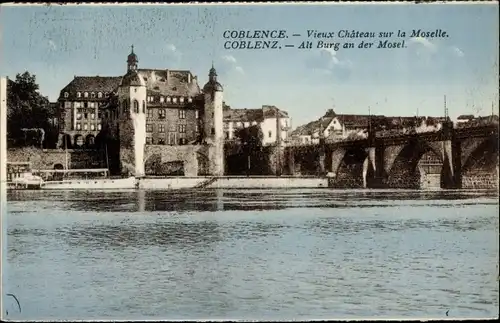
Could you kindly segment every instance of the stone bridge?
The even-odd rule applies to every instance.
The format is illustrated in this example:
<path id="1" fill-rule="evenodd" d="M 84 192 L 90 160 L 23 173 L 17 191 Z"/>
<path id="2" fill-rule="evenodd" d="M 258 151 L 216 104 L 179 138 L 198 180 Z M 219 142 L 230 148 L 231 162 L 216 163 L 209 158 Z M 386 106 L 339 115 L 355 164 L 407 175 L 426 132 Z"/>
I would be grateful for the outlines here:
<path id="1" fill-rule="evenodd" d="M 423 188 L 498 188 L 498 125 L 487 125 L 479 127 L 454 129 L 452 124 L 444 124 L 442 130 L 435 132 L 401 135 L 390 137 L 376 137 L 372 132 L 366 139 L 323 144 L 314 147 L 317 156 L 316 161 L 320 173 L 328 173 L 332 176 L 331 186 L 341 188 L 406 188 L 410 189 Z M 297 154 L 292 152 L 300 147 L 287 147 L 289 151 L 284 154 L 293 157 L 289 164 L 292 173 L 297 173 Z"/>

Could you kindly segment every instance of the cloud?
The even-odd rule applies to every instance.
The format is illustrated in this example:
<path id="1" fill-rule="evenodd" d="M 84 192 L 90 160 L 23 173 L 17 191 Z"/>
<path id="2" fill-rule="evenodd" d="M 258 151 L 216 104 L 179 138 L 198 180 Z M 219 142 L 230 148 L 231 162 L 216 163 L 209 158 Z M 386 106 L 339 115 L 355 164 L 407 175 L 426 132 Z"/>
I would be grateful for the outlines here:
<path id="1" fill-rule="evenodd" d="M 459 48 L 455 46 L 452 46 L 451 49 L 454 54 L 458 57 L 463 57 L 465 55 L 463 51 Z"/>
<path id="2" fill-rule="evenodd" d="M 341 79 L 347 79 L 350 75 L 353 65 L 351 61 L 347 59 L 341 59 L 337 56 L 337 52 L 332 49 L 320 49 L 313 54 L 306 62 L 306 66 L 311 69 L 320 74 L 325 75 L 331 75 Z"/>
<path id="3" fill-rule="evenodd" d="M 436 51 L 437 50 L 437 46 L 433 43 L 431 42 L 427 39 L 423 37 L 414 37 L 409 40 L 410 43 L 418 44 L 431 51 L 432 52 Z"/>
<path id="4" fill-rule="evenodd" d="M 182 54 L 174 44 L 167 44 L 165 47 L 165 52 L 168 58 L 178 61 L 182 58 Z"/>
<path id="5" fill-rule="evenodd" d="M 234 56 L 230 55 L 224 55 L 226 56 L 222 56 L 222 62 L 221 71 L 223 74 L 227 74 L 234 71 L 235 72 L 242 75 L 246 74 L 242 66 L 238 64 L 237 60 Z"/>
<path id="6" fill-rule="evenodd" d="M 56 50 L 57 48 L 57 47 L 54 41 L 53 40 L 49 40 L 48 43 L 49 47 L 53 50 Z"/>

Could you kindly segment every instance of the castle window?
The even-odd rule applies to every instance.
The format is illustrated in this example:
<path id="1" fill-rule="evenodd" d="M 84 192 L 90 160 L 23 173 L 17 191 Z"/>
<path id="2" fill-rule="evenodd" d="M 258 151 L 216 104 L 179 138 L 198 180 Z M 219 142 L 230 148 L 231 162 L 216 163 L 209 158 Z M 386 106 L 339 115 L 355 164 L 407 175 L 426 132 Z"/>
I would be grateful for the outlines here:
<path id="1" fill-rule="evenodd" d="M 250 123 L 249 122 L 245 122 L 244 125 L 244 127 L 249 127 Z"/>
<path id="2" fill-rule="evenodd" d="M 74 104 L 75 108 L 80 108 L 81 107 L 81 103 L 79 102 L 75 102 Z"/>
<path id="3" fill-rule="evenodd" d="M 81 120 L 82 118 L 82 114 L 81 113 L 77 113 L 76 118 L 77 120 Z"/>
<path id="4" fill-rule="evenodd" d="M 84 119 L 88 119 L 88 113 L 84 113 Z"/>
<path id="5" fill-rule="evenodd" d="M 211 130 L 211 135 L 215 135 L 215 128 L 212 127 Z"/>
<path id="6" fill-rule="evenodd" d="M 197 122 L 196 126 L 196 130 L 194 131 L 199 132 L 199 125 Z"/>
<path id="7" fill-rule="evenodd" d="M 134 113 L 139 113 L 139 104 L 137 100 L 134 100 L 133 104 L 134 106 Z"/>
<path id="8" fill-rule="evenodd" d="M 94 108 L 95 107 L 94 102 L 89 102 L 89 106 L 90 108 Z"/>
<path id="9" fill-rule="evenodd" d="M 151 133 L 153 132 L 153 124 L 146 124 L 146 132 Z"/>
<path id="10" fill-rule="evenodd" d="M 181 119 L 185 119 L 186 117 L 186 111 L 184 110 L 179 110 L 179 118 Z"/>
<path id="11" fill-rule="evenodd" d="M 184 101 L 184 97 L 180 97 L 180 103 L 183 103 Z"/>
<path id="12" fill-rule="evenodd" d="M 167 102 L 170 103 L 171 101 L 171 97 L 167 97 Z"/>
<path id="13" fill-rule="evenodd" d="M 65 107 L 66 109 L 70 109 L 71 107 L 71 102 L 67 101 L 65 103 Z"/>
<path id="14" fill-rule="evenodd" d="M 162 95 L 160 98 L 160 102 L 163 103 L 164 102 L 164 98 Z"/>
<path id="15" fill-rule="evenodd" d="M 98 92 L 98 98 L 102 98 L 102 92 Z"/>
<path id="16" fill-rule="evenodd" d="M 272 131 L 269 131 L 268 134 L 268 135 L 270 139 L 272 135 Z"/>
<path id="17" fill-rule="evenodd" d="M 91 98 L 95 98 L 95 93 L 93 92 L 91 92 Z"/>
<path id="18" fill-rule="evenodd" d="M 164 133 L 165 131 L 165 125 L 163 124 L 159 124 L 159 131 L 160 133 Z"/>
<path id="19" fill-rule="evenodd" d="M 184 138 L 179 138 L 179 145 L 185 145 L 186 143 L 186 139 Z"/>
<path id="20" fill-rule="evenodd" d="M 129 108 L 127 103 L 128 103 L 126 99 L 122 101 L 122 110 L 124 114 L 128 115 L 129 113 Z"/>
<path id="21" fill-rule="evenodd" d="M 197 110 L 195 110 L 195 118 L 198 119 L 199 117 L 199 111 Z"/>
<path id="22" fill-rule="evenodd" d="M 159 138 L 158 140 L 158 144 L 161 145 L 165 145 L 165 140 L 163 138 Z"/>
<path id="23" fill-rule="evenodd" d="M 80 98 L 81 96 L 81 92 L 77 92 L 77 97 Z"/>
<path id="24" fill-rule="evenodd" d="M 165 119 L 166 117 L 166 110 L 164 109 L 160 109 L 158 110 L 159 114 L 159 118 L 161 119 Z"/>
<path id="25" fill-rule="evenodd" d="M 88 98 L 88 92 L 84 92 L 84 97 L 87 98 Z"/>
<path id="26" fill-rule="evenodd" d="M 102 129 L 102 125 L 100 124 L 97 125 L 97 130 L 101 131 L 100 130 Z"/>
<path id="27" fill-rule="evenodd" d="M 95 113 L 91 113 L 91 119 L 95 119 Z"/>
<path id="28" fill-rule="evenodd" d="M 64 95 L 65 98 L 68 98 L 69 97 L 69 93 L 67 92 L 65 92 Z"/>
<path id="29" fill-rule="evenodd" d="M 174 97 L 173 99 L 173 103 L 177 103 L 177 98 Z"/>
<path id="30" fill-rule="evenodd" d="M 91 124 L 91 131 L 94 131 L 95 129 L 95 124 Z"/>
<path id="31" fill-rule="evenodd" d="M 146 144 L 152 144 L 152 138 L 150 137 L 146 137 Z"/>
<path id="32" fill-rule="evenodd" d="M 147 110 L 147 117 L 148 119 L 152 119 L 153 117 L 153 112 L 154 110 L 150 108 L 150 109 Z"/>
<path id="33" fill-rule="evenodd" d="M 192 102 L 192 98 L 190 96 L 188 99 L 189 104 L 190 103 Z"/>
<path id="34" fill-rule="evenodd" d="M 185 133 L 186 131 L 186 125 L 182 124 L 180 125 L 179 126 L 179 132 L 181 133 Z"/>
<path id="35" fill-rule="evenodd" d="M 142 110 L 144 111 L 142 111 L 145 115 L 146 111 L 146 105 L 145 101 L 142 101 Z"/>
<path id="36" fill-rule="evenodd" d="M 81 125 L 82 124 L 78 123 L 76 125 L 76 130 L 81 130 Z"/>
<path id="37" fill-rule="evenodd" d="M 84 130 L 88 130 L 88 125 L 86 122 L 84 125 Z"/>
<path id="38" fill-rule="evenodd" d="M 169 138 L 169 145 L 175 145 L 176 143 L 176 135 L 178 135 L 174 132 L 170 132 L 169 135 L 168 140 Z"/>
<path id="39" fill-rule="evenodd" d="M 88 108 L 88 102 L 84 102 L 83 106 L 85 107 L 83 108 Z"/>

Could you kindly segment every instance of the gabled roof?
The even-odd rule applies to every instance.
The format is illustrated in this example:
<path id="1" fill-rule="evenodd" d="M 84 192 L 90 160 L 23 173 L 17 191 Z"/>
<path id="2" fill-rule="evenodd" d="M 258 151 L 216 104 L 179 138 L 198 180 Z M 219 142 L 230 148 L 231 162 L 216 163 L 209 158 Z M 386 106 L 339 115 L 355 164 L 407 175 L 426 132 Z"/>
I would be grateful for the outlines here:
<path id="1" fill-rule="evenodd" d="M 461 115 L 457 117 L 457 120 L 470 120 L 475 118 L 474 115 Z"/>
<path id="2" fill-rule="evenodd" d="M 262 107 L 263 115 L 264 118 L 276 118 L 276 111 L 279 111 L 279 116 L 282 118 L 288 118 L 288 114 L 286 111 L 278 109 L 276 106 L 267 105 L 263 105 Z"/>
<path id="3" fill-rule="evenodd" d="M 137 73 L 143 80 L 147 88 L 147 94 L 153 96 L 157 95 L 168 96 L 182 96 L 193 97 L 199 95 L 201 92 L 197 81 L 197 77 L 192 75 L 189 70 L 137 69 Z M 68 92 L 68 100 L 77 99 L 77 92 L 95 92 L 110 93 L 117 90 L 124 76 L 75 76 L 73 80 L 67 85 L 63 89 L 60 94 L 60 99 L 64 98 L 64 92 Z M 84 98 L 83 95 L 77 100 L 84 99 L 90 99 L 92 97 Z M 95 101 L 96 97 L 91 99 Z"/>
<path id="4" fill-rule="evenodd" d="M 106 93 L 110 93 L 117 89 L 122 79 L 121 75 L 118 77 L 98 76 L 75 76 L 73 80 L 61 90 L 60 98 L 64 98 L 64 93 L 67 92 L 70 96 L 66 99 L 77 99 L 77 92 L 93 92 L 97 93 L 99 92 Z M 83 99 L 87 99 L 82 96 L 77 100 Z"/>
<path id="5" fill-rule="evenodd" d="M 263 109 L 223 109 L 223 115 L 224 121 L 247 122 L 251 122 L 255 121 L 260 122 L 263 120 Z"/>

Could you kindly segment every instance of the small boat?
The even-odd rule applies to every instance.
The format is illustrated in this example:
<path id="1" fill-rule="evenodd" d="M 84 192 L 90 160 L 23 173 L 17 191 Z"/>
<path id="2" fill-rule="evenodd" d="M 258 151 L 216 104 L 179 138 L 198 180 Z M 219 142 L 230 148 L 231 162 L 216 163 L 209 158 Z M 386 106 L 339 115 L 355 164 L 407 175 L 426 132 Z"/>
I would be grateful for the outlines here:
<path id="1" fill-rule="evenodd" d="M 115 189 L 132 189 L 136 188 L 136 179 L 132 176 L 125 178 L 113 178 L 109 177 L 108 169 L 71 169 L 67 170 L 41 170 L 40 173 L 44 175 L 47 179 L 42 182 L 41 189 L 46 190 L 92 190 Z"/>
<path id="2" fill-rule="evenodd" d="M 129 177 L 127 178 L 117 178 L 95 179 L 70 179 L 59 181 L 47 181 L 42 183 L 41 189 L 46 190 L 92 190 L 115 189 L 136 189 L 136 182 L 135 177 Z"/>
<path id="3" fill-rule="evenodd" d="M 19 174 L 11 180 L 8 184 L 8 188 L 13 189 L 40 189 L 43 183 L 42 177 L 34 175 L 29 171 L 26 171 Z"/>

